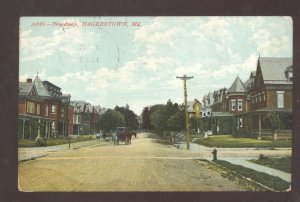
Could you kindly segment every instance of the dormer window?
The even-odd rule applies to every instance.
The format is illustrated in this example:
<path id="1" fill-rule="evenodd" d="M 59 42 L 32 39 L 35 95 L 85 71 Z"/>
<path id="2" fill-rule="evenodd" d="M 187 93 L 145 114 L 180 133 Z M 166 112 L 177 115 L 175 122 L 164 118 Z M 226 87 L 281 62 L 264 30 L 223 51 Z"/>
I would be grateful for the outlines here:
<path id="1" fill-rule="evenodd" d="M 293 66 L 288 66 L 290 67 L 287 67 L 285 71 L 285 75 L 288 81 L 293 81 Z"/>
<path id="2" fill-rule="evenodd" d="M 288 81 L 293 81 L 293 72 L 288 72 Z"/>

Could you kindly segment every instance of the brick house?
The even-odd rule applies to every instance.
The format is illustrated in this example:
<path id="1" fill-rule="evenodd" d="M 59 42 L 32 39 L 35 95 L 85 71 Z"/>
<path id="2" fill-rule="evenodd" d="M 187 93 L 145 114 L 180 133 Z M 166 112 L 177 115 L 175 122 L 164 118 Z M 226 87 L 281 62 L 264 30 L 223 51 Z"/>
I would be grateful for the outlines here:
<path id="1" fill-rule="evenodd" d="M 293 63 L 292 58 L 283 58 L 259 57 L 257 64 L 256 73 L 254 79 L 253 85 L 249 87 L 248 92 L 250 108 L 246 113 L 237 116 L 238 119 L 242 119 L 245 127 L 238 127 L 237 134 L 240 135 L 245 135 L 254 134 L 260 136 L 263 134 L 272 134 L 265 120 L 266 113 L 275 112 L 279 114 L 282 124 L 279 133 L 284 134 L 291 134 L 292 124 L 292 96 L 293 74 Z M 249 79 L 252 79 L 253 74 L 251 74 Z"/>
<path id="2" fill-rule="evenodd" d="M 64 112 L 64 107 L 62 97 L 61 89 L 53 84 L 47 81 L 42 81 L 37 74 L 33 82 L 31 78 L 24 82 L 19 82 L 18 110 L 18 121 L 19 127 L 18 131 L 20 139 L 34 139 L 39 136 L 47 138 L 55 137 L 58 135 L 67 135 L 67 125 L 65 128 L 61 128 L 60 126 L 63 120 L 67 119 L 67 113 Z"/>
<path id="3" fill-rule="evenodd" d="M 280 134 L 291 134 L 292 124 L 292 96 L 293 74 L 293 67 L 292 58 L 259 57 L 257 62 L 256 71 L 251 71 L 249 78 L 244 84 L 238 76 L 234 81 L 228 90 L 224 88 L 214 92 L 212 97 L 210 93 L 203 98 L 205 112 L 211 111 L 210 116 L 204 116 L 201 120 L 202 130 L 212 130 L 214 134 L 232 133 L 237 136 L 250 135 L 254 135 L 271 134 L 272 132 L 265 119 L 266 115 L 270 112 L 274 112 L 278 113 L 283 124 L 278 132 Z"/>
<path id="4" fill-rule="evenodd" d="M 102 108 L 99 106 L 94 106 L 89 103 L 85 101 L 71 101 L 70 104 L 73 108 L 74 109 L 73 116 L 73 130 L 74 134 L 90 134 L 94 133 L 94 134 L 99 131 L 98 122 L 100 118 L 100 116 L 102 112 Z"/>

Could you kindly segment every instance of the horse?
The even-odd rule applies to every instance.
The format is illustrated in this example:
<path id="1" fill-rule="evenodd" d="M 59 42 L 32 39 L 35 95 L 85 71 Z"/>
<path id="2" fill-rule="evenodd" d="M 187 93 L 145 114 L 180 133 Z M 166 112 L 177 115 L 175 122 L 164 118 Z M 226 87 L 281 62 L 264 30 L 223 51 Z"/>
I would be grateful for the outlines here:
<path id="1" fill-rule="evenodd" d="M 131 144 L 132 135 L 133 137 L 134 135 L 136 139 L 137 134 L 136 136 L 136 132 L 127 132 L 126 135 L 126 142 L 127 144 Z"/>

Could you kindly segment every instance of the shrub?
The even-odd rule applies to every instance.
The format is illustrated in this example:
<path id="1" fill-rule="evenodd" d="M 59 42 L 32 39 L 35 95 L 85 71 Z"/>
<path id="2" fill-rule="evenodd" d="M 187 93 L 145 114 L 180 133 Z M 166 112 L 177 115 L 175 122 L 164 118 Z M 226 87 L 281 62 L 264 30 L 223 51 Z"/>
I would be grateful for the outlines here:
<path id="1" fill-rule="evenodd" d="M 261 160 L 265 160 L 270 159 L 270 157 L 265 155 L 261 153 L 259 156 L 260 161 Z"/>
<path id="2" fill-rule="evenodd" d="M 36 141 L 36 145 L 39 146 L 46 146 L 46 138 L 38 137 L 37 137 L 35 141 Z"/>

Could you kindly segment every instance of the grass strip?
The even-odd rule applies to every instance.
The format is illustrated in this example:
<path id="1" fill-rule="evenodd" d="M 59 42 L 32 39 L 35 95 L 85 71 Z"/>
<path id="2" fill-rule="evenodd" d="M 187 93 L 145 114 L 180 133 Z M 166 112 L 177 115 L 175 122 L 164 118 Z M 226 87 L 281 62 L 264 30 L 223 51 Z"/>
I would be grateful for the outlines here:
<path id="1" fill-rule="evenodd" d="M 46 146 L 54 146 L 58 145 L 67 144 L 69 143 L 69 139 L 67 138 L 61 138 L 56 139 L 47 139 L 45 147 Z M 18 146 L 19 148 L 24 147 L 41 147 L 40 145 L 36 144 L 36 141 L 34 140 L 18 140 Z M 93 140 L 93 138 L 88 137 L 84 137 L 82 138 L 72 138 L 70 139 L 70 143 L 75 143 L 80 142 Z"/>
<path id="2" fill-rule="evenodd" d="M 257 164 L 265 166 L 279 170 L 287 173 L 291 173 L 291 157 L 287 157 L 283 158 L 274 158 L 262 159 L 258 159 L 248 160 L 250 161 Z"/>
<path id="3" fill-rule="evenodd" d="M 262 148 L 287 147 L 291 147 L 292 143 L 291 139 L 287 140 L 272 141 L 268 140 L 260 140 L 252 138 L 238 137 L 233 137 L 230 135 L 214 135 L 216 136 L 211 136 L 208 138 L 200 138 L 195 141 L 195 143 L 206 146 L 210 147 L 231 148 Z"/>
<path id="4" fill-rule="evenodd" d="M 261 172 L 250 169 L 243 166 L 239 165 L 232 164 L 226 161 L 220 160 L 215 160 L 217 161 L 212 161 L 215 163 L 230 170 L 235 172 L 240 175 L 245 176 L 243 177 L 249 178 L 254 181 L 264 185 L 276 191 L 283 191 L 287 190 L 290 186 L 290 183 L 285 181 L 280 178 L 276 176 L 274 176 Z"/>

